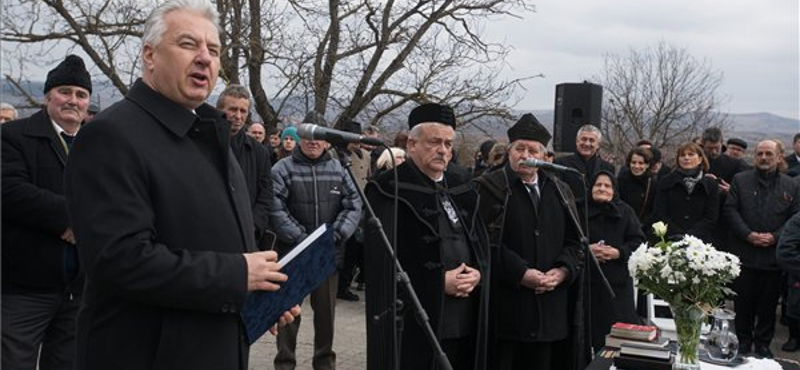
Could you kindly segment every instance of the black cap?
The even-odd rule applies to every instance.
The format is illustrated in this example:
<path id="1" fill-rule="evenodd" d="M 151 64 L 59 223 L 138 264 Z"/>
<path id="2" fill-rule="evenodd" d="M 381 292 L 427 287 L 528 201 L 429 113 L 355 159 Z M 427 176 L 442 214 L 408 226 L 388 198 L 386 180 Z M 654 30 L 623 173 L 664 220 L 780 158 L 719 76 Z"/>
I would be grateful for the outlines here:
<path id="1" fill-rule="evenodd" d="M 91 77 L 86 68 L 84 62 L 79 56 L 73 55 L 68 55 L 63 61 L 52 70 L 48 72 L 47 78 L 45 82 L 44 91 L 45 95 L 50 90 L 55 87 L 67 85 L 77 86 L 87 89 L 91 94 L 92 88 Z"/>
<path id="2" fill-rule="evenodd" d="M 739 138 L 731 138 L 727 140 L 727 144 L 728 146 L 733 145 L 739 146 L 743 149 L 747 149 L 748 145 L 745 141 Z"/>
<path id="3" fill-rule="evenodd" d="M 520 139 L 537 141 L 545 146 L 547 146 L 551 138 L 551 134 L 547 130 L 536 118 L 532 113 L 525 113 L 507 132 L 510 143 Z"/>
<path id="4" fill-rule="evenodd" d="M 354 133 L 359 135 L 362 134 L 362 127 L 360 123 L 353 121 L 346 121 L 342 126 L 342 130 L 348 132 Z"/>
<path id="5" fill-rule="evenodd" d="M 435 103 L 427 103 L 414 108 L 409 115 L 408 122 L 410 129 L 420 123 L 429 122 L 435 122 L 451 126 L 454 130 L 456 127 L 455 116 L 451 107 Z"/>

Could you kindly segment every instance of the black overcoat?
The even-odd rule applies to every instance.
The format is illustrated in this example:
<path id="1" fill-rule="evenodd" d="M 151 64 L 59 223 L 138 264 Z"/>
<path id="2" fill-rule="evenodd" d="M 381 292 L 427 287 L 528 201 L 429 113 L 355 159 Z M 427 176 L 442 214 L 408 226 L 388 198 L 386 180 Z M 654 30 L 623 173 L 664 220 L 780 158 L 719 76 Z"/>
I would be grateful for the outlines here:
<path id="1" fill-rule="evenodd" d="M 607 296 L 601 281 L 593 278 L 591 291 L 592 301 L 592 341 L 595 348 L 603 347 L 605 335 L 610 332 L 611 325 L 617 322 L 640 323 L 634 303 L 633 288 L 633 282 L 628 269 L 628 261 L 631 253 L 639 247 L 645 240 L 641 225 L 630 206 L 615 197 L 612 201 L 601 203 L 590 201 L 588 210 L 590 243 L 596 243 L 602 240 L 605 244 L 616 248 L 619 252 L 619 258 L 601 263 L 600 266 L 615 295 L 613 299 Z"/>
<path id="2" fill-rule="evenodd" d="M 65 273 L 65 249 L 70 246 L 59 237 L 70 226 L 63 186 L 63 176 L 67 155 L 66 149 L 55 130 L 46 110 L 42 110 L 27 118 L 2 124 L 2 293 L 43 293 L 66 292 L 79 293 L 83 286 L 82 273 L 70 280 Z"/>
<path id="3" fill-rule="evenodd" d="M 259 143 L 254 139 L 246 134 L 245 130 L 241 130 L 231 138 L 231 148 L 244 175 L 251 204 L 257 242 L 268 232 L 272 232 L 269 223 L 269 211 L 273 198 L 273 189 L 271 175 L 271 169 L 272 165 L 269 148 Z M 271 243 L 265 243 L 267 247 Z"/>
<path id="4" fill-rule="evenodd" d="M 76 138 L 66 169 L 65 183 L 70 212 L 87 278 L 82 307 L 78 320 L 77 351 L 77 368 L 84 370 L 103 369 L 246 369 L 248 354 L 239 313 L 247 293 L 247 265 L 242 253 L 256 249 L 250 203 L 244 178 L 229 147 L 229 126 L 219 111 L 208 105 L 198 107 L 195 114 L 169 100 L 138 80 L 126 98 L 103 111 Z"/>
<path id="5" fill-rule="evenodd" d="M 409 160 L 397 167 L 399 182 L 396 253 L 402 266 L 408 274 L 419 298 L 429 317 L 432 328 L 437 335 L 441 330 L 444 300 L 444 274 L 438 220 L 440 214 L 435 185 Z M 486 369 L 486 350 L 489 291 L 490 269 L 488 238 L 484 226 L 477 213 L 478 194 L 460 171 L 445 174 L 448 195 L 453 201 L 466 232 L 473 259 L 481 274 L 481 282 L 472 295 L 478 295 L 478 314 L 475 331 L 474 370 Z M 368 352 L 375 354 L 382 352 L 375 347 L 391 345 L 391 339 L 387 337 L 395 324 L 386 311 L 393 298 L 384 293 L 392 289 L 394 278 L 392 261 L 385 258 L 384 247 L 379 237 L 372 230 L 368 230 L 366 236 L 367 259 L 365 264 L 367 281 Z M 398 286 L 397 295 L 406 305 L 398 314 L 404 319 L 404 326 L 400 340 L 402 351 L 399 368 L 411 370 L 434 369 L 435 358 L 421 327 L 414 318 L 412 307 L 405 290 Z M 366 193 L 369 201 L 391 240 L 394 233 L 394 172 L 386 171 L 367 184 Z M 368 359 L 370 369 L 388 369 L 392 358 L 379 358 L 374 354 Z M 383 354 L 391 350 L 383 348 Z"/>
<path id="6" fill-rule="evenodd" d="M 650 217 L 654 205 L 655 195 L 657 191 L 657 180 L 647 172 L 639 176 L 634 176 L 626 166 L 619 171 L 617 178 L 618 190 L 620 200 L 626 203 L 633 210 L 635 215 L 644 226 L 649 229 Z"/>
<path id="7" fill-rule="evenodd" d="M 546 171 L 538 171 L 543 182 L 539 207 L 540 213 L 536 215 L 527 191 L 517 175 L 506 165 L 500 170 L 486 174 L 476 180 L 481 198 L 480 212 L 487 225 L 493 245 L 499 245 L 496 255 L 492 256 L 494 270 L 492 305 L 492 328 L 497 338 L 526 342 L 551 342 L 567 338 L 569 334 L 568 311 L 569 286 L 579 276 L 582 260 L 578 234 L 559 193 L 559 188 L 570 198 L 568 187 Z M 566 267 L 569 271 L 568 280 L 553 291 L 539 295 L 519 284 L 526 270 L 532 267 L 544 272 L 556 267 Z"/>
<path id="8" fill-rule="evenodd" d="M 719 191 L 716 181 L 704 176 L 697 184 L 693 192 L 689 194 L 682 181 L 682 173 L 676 170 L 660 180 L 651 220 L 655 222 L 662 221 L 668 225 L 668 236 L 679 237 L 687 233 L 708 242 L 713 242 L 713 232 L 718 221 L 720 208 L 719 201 Z"/>
<path id="9" fill-rule="evenodd" d="M 724 206 L 724 217 L 728 227 L 726 250 L 736 255 L 741 259 L 742 266 L 754 269 L 765 270 L 778 270 L 774 245 L 766 248 L 753 246 L 747 239 L 750 232 L 773 233 L 776 242 L 786 222 L 796 213 L 800 210 L 800 195 L 797 182 L 788 176 L 775 171 L 766 174 L 759 170 L 753 169 L 736 174 L 731 183 L 731 187 Z"/>

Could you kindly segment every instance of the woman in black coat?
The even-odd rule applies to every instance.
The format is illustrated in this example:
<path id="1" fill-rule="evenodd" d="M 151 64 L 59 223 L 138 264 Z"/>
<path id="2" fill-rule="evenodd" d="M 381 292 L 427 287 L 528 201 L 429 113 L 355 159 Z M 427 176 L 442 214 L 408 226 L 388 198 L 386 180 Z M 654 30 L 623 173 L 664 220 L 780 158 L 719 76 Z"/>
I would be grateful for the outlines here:
<path id="1" fill-rule="evenodd" d="M 709 163 L 702 149 L 699 145 L 690 142 L 682 145 L 678 148 L 676 160 L 676 169 L 671 173 L 659 181 L 652 217 L 652 222 L 662 221 L 668 225 L 668 237 L 679 238 L 686 234 L 695 236 L 705 241 L 711 241 L 713 232 L 719 216 L 719 193 L 717 181 L 705 175 L 709 168 Z"/>
<path id="2" fill-rule="evenodd" d="M 590 248 L 598 262 L 615 295 L 613 300 L 607 293 L 599 276 L 593 277 L 591 293 L 592 313 L 592 344 L 595 349 L 603 346 L 605 336 L 610 332 L 611 325 L 616 322 L 624 322 L 638 324 L 640 320 L 634 305 L 633 282 L 628 271 L 627 263 L 631 254 L 645 239 L 639 222 L 632 208 L 620 200 L 615 191 L 615 180 L 612 173 L 605 171 L 599 171 L 592 180 L 591 194 L 588 209 Z"/>
<path id="3" fill-rule="evenodd" d="M 618 180 L 619 198 L 632 208 L 641 224 L 646 225 L 650 224 L 650 215 L 652 211 L 655 197 L 657 183 L 650 171 L 653 155 L 650 150 L 642 148 L 634 148 L 628 153 L 626 161 L 626 167 L 620 170 L 618 174 Z"/>

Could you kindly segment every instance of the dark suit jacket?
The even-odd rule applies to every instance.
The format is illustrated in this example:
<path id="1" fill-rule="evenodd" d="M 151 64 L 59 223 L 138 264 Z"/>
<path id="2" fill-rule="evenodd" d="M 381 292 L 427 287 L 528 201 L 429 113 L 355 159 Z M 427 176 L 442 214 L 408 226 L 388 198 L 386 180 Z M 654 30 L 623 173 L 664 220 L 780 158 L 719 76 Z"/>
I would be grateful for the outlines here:
<path id="1" fill-rule="evenodd" d="M 793 152 L 786 156 L 785 155 L 785 160 L 788 166 L 788 171 L 787 175 L 791 177 L 795 177 L 800 175 L 800 163 L 796 154 Z"/>
<path id="2" fill-rule="evenodd" d="M 28 118 L 2 124 L 2 293 L 57 292 L 69 291 L 75 293 L 81 292 L 83 283 L 80 275 L 70 280 L 65 273 L 65 249 L 70 248 L 69 244 L 61 240 L 60 236 L 70 226 L 63 188 L 63 172 L 67 157 L 66 149 L 58 136 L 46 111 L 42 110 Z"/>
<path id="3" fill-rule="evenodd" d="M 196 108 L 196 115 L 159 94 L 138 79 L 125 99 L 106 109 L 82 129 L 73 146 L 65 177 L 66 195 L 87 278 L 82 309 L 78 317 L 77 369 L 246 369 L 247 353 L 239 312 L 247 293 L 247 265 L 242 253 L 255 249 L 252 215 L 246 184 L 229 146 L 229 126 L 216 109 L 207 105 Z"/>
<path id="4" fill-rule="evenodd" d="M 245 130 L 241 130 L 231 138 L 231 147 L 244 175 L 251 203 L 256 239 L 260 240 L 267 231 L 271 231 L 269 224 L 269 208 L 272 202 L 273 194 L 271 171 L 272 163 L 269 149 L 246 134 Z"/>

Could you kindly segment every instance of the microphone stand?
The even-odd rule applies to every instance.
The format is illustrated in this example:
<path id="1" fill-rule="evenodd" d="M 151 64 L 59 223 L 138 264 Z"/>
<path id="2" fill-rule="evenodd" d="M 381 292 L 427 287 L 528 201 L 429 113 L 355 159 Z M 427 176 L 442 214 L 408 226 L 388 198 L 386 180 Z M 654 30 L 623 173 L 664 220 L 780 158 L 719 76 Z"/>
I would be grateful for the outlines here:
<path id="1" fill-rule="evenodd" d="M 396 281 L 402 285 L 405 289 L 411 302 L 411 306 L 414 310 L 416 318 L 427 338 L 439 365 L 442 370 L 453 370 L 450 362 L 437 339 L 435 333 L 431 327 L 429 318 L 419 299 L 407 273 L 402 267 L 387 236 L 382 224 L 375 214 L 371 206 L 362 189 L 356 185 L 355 187 L 363 203 L 367 218 L 367 224 L 377 230 L 386 252 L 392 258 L 394 265 Z M 340 161 L 354 184 L 358 184 L 351 168 L 352 164 L 348 155 L 340 155 Z M 396 164 L 393 168 L 395 176 L 395 213 L 394 222 L 397 222 L 397 175 Z M 396 361 L 395 365 L 395 369 L 399 369 L 400 361 L 399 350 L 395 354 Z M 389 151 L 392 162 L 394 165 L 394 157 L 390 147 L 384 144 L 382 145 Z M 399 348 L 400 344 L 399 338 L 395 338 L 395 342 Z M 398 326 L 402 327 L 402 319 L 398 319 Z M 389 311 L 394 313 L 394 309 L 390 308 Z M 395 236 L 397 229 L 395 226 Z"/>
<path id="2" fill-rule="evenodd" d="M 586 299 L 585 294 L 587 292 L 591 293 L 590 287 L 591 279 L 591 273 L 590 266 L 593 266 L 598 273 L 603 286 L 607 292 L 613 299 L 615 295 L 608 280 L 600 267 L 599 263 L 589 247 L 589 239 L 588 230 L 584 230 L 584 224 L 588 228 L 588 188 L 585 174 L 576 170 L 571 172 L 579 175 L 583 189 L 584 195 L 584 223 L 582 224 L 580 218 L 576 213 L 577 208 L 570 207 L 565 196 L 557 186 L 563 204 L 567 210 L 571 220 L 577 230 L 582 250 L 584 253 L 584 265 L 586 266 L 585 277 L 585 283 L 581 280 L 579 290 L 577 308 L 574 317 L 574 323 L 579 323 L 580 320 L 586 317 L 588 324 L 586 329 L 587 335 L 589 341 L 591 341 L 591 317 L 584 314 L 583 310 L 591 314 L 591 299 Z M 589 357 L 593 359 L 594 355 L 590 344 L 589 349 Z M 580 357 L 576 357 L 576 363 L 582 362 Z M 583 350 L 578 347 L 578 351 Z"/>

